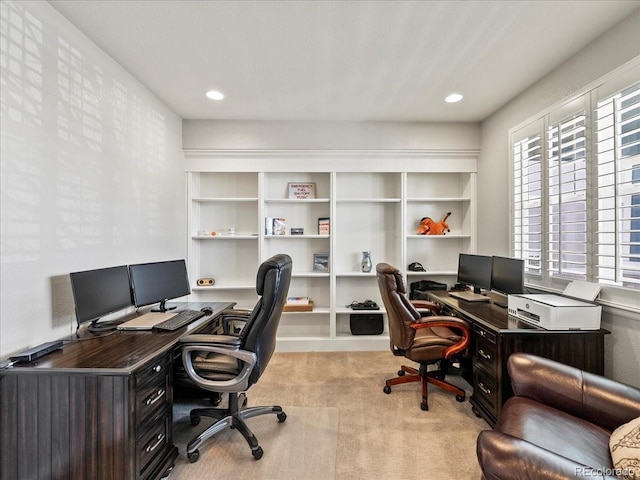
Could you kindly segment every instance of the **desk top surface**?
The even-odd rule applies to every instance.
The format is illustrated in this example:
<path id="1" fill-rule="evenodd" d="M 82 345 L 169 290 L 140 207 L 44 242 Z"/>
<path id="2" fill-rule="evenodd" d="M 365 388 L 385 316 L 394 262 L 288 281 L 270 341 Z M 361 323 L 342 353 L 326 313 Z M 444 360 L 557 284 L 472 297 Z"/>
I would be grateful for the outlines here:
<path id="1" fill-rule="evenodd" d="M 186 308 L 199 309 L 208 306 L 212 307 L 212 314 L 201 318 L 180 329 L 173 331 L 121 331 L 115 330 L 106 332 L 92 333 L 83 328 L 79 331 L 79 338 L 73 336 L 63 339 L 64 343 L 62 348 L 48 354 L 33 362 L 16 364 L 10 368 L 3 370 L 1 374 L 22 373 L 37 373 L 46 368 L 48 372 L 59 370 L 69 373 L 74 370 L 99 374 L 129 374 L 156 356 L 172 350 L 178 342 L 179 338 L 207 325 L 225 310 L 234 308 L 235 302 L 208 302 L 206 303 L 177 303 L 178 311 Z"/>
<path id="2" fill-rule="evenodd" d="M 488 293 L 490 300 L 489 302 L 466 302 L 450 296 L 448 292 L 443 290 L 435 290 L 427 292 L 431 300 L 446 305 L 472 320 L 493 330 L 497 330 L 503 333 L 520 333 L 527 332 L 553 335 L 571 333 L 582 334 L 591 333 L 602 334 L 609 333 L 605 330 L 546 330 L 540 327 L 528 323 L 508 314 L 508 310 L 497 305 L 493 301 L 504 301 L 504 297 L 500 298 L 494 293 Z"/>

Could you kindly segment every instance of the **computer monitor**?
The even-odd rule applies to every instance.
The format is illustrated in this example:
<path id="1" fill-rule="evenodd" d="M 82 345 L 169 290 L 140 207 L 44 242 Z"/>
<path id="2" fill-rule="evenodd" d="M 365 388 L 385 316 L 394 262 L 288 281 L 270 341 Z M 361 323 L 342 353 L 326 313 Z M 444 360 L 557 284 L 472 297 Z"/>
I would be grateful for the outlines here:
<path id="1" fill-rule="evenodd" d="M 515 258 L 511 258 L 498 256 L 494 256 L 493 261 L 491 285 L 491 289 L 505 295 L 514 294 L 519 294 L 524 293 L 524 260 Z"/>
<path id="2" fill-rule="evenodd" d="M 151 310 L 163 312 L 176 307 L 167 308 L 165 301 L 191 294 L 185 260 L 180 260 L 167 261 L 130 265 L 129 270 L 131 282 L 131 289 L 135 306 L 140 307 L 156 303 L 160 303 L 159 307 Z"/>
<path id="3" fill-rule="evenodd" d="M 83 323 L 91 322 L 88 328 L 92 331 L 98 331 L 112 329 L 123 320 L 98 321 L 104 316 L 132 306 L 128 268 L 125 265 L 69 273 L 75 307 L 78 330 Z"/>
<path id="4" fill-rule="evenodd" d="M 460 253 L 459 258 L 457 278 L 457 282 L 463 284 L 468 285 L 473 287 L 475 293 L 481 294 L 481 289 L 491 290 L 491 286 L 492 264 L 493 260 L 491 256 L 476 255 Z"/>

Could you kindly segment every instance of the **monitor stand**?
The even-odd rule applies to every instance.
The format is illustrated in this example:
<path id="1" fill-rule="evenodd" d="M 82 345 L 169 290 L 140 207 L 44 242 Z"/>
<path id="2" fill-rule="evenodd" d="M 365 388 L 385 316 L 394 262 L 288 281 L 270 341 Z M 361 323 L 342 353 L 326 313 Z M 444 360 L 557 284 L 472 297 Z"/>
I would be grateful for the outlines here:
<path id="1" fill-rule="evenodd" d="M 91 322 L 87 328 L 91 332 L 103 332 L 108 331 L 115 330 L 118 325 L 124 322 L 124 320 L 119 319 L 117 320 L 111 320 L 105 321 L 95 320 Z"/>
<path id="2" fill-rule="evenodd" d="M 164 312 L 175 309 L 178 307 L 176 306 L 166 307 L 166 303 L 167 299 L 161 301 L 159 307 L 151 309 L 150 311 L 153 312 Z"/>

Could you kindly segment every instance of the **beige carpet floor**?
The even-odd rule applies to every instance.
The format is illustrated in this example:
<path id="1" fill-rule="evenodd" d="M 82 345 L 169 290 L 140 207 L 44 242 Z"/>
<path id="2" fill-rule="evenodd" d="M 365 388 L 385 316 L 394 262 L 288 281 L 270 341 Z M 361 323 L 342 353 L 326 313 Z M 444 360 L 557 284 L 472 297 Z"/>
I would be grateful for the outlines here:
<path id="1" fill-rule="evenodd" d="M 187 442 L 204 428 L 205 420 L 197 427 L 190 427 L 186 405 L 176 405 L 176 444 L 180 450 L 180 457 L 170 479 L 343 480 L 361 480 L 377 478 L 388 480 L 468 480 L 480 480 L 481 473 L 476 461 L 475 446 L 478 433 L 490 426 L 474 415 L 468 402 L 458 403 L 455 396 L 430 385 L 429 411 L 420 410 L 420 385 L 416 383 L 395 386 L 389 396 L 381 391 L 385 380 L 394 376 L 404 360 L 388 352 L 311 352 L 307 353 L 276 353 L 259 382 L 248 390 L 249 405 L 283 405 L 289 418 L 280 425 L 273 414 L 248 420 L 264 451 L 263 459 L 255 462 L 246 443 L 238 432 L 228 431 L 205 443 L 201 449 L 200 460 L 194 464 L 187 463 L 184 451 Z M 469 385 L 458 376 L 453 375 L 446 378 L 469 391 Z"/>

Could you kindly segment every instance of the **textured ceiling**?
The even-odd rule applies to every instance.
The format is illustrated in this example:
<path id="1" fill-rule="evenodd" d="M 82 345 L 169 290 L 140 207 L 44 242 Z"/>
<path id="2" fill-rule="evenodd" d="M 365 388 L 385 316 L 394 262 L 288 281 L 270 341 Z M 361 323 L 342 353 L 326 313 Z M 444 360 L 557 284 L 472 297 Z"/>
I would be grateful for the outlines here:
<path id="1" fill-rule="evenodd" d="M 186 0 L 108 1 L 50 0 L 52 5 L 181 117 L 195 119 L 382 121 L 480 121 L 637 9 L 640 1 L 399 1 L 190 1 Z M 208 89 L 218 89 L 227 96 L 222 102 L 212 102 L 203 96 Z M 455 90 L 466 97 L 459 104 L 446 104 L 442 98 Z"/>

